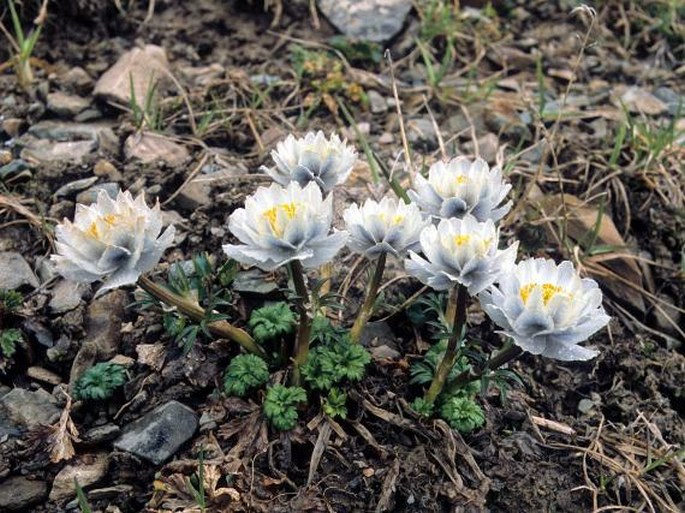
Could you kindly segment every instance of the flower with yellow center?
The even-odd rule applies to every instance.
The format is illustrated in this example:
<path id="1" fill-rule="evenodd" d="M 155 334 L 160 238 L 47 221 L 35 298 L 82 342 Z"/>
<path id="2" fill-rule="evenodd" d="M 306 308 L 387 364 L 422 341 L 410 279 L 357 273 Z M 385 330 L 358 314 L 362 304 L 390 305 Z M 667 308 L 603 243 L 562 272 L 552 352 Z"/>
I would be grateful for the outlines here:
<path id="1" fill-rule="evenodd" d="M 374 258 L 383 253 L 388 253 L 398 257 L 403 256 L 408 250 L 417 249 L 419 245 L 419 236 L 422 229 L 430 223 L 429 219 L 424 219 L 418 207 L 414 204 L 406 204 L 400 200 L 386 197 L 379 202 L 369 199 L 361 206 L 354 204 L 347 208 L 343 214 L 347 229 L 350 234 L 347 245 L 351 251 L 365 255 L 370 258 Z"/>
<path id="2" fill-rule="evenodd" d="M 447 162 L 440 161 L 430 166 L 427 179 L 420 175 L 416 176 L 415 190 L 409 191 L 410 198 L 420 206 L 423 211 L 435 217 L 445 218 L 460 217 L 470 214 L 480 221 L 491 220 L 498 221 L 511 209 L 511 202 L 501 205 L 512 186 L 504 181 L 500 167 L 489 168 L 486 162 L 479 158 L 472 161 L 462 155 Z"/>
<path id="3" fill-rule="evenodd" d="M 274 183 L 269 188 L 261 187 L 245 200 L 245 207 L 234 211 L 229 218 L 229 229 L 242 244 L 225 244 L 222 249 L 228 256 L 244 264 L 253 265 L 268 271 L 298 259 L 305 268 L 317 267 L 331 260 L 344 244 L 348 236 L 347 232 L 337 231 L 331 233 L 332 213 L 332 196 L 324 199 L 318 186 L 314 182 L 302 187 L 296 182 L 290 182 L 286 188 Z"/>
<path id="4" fill-rule="evenodd" d="M 262 169 L 276 182 L 282 185 L 286 185 L 292 181 L 298 182 L 302 187 L 313 181 L 325 192 L 332 190 L 334 186 L 343 183 L 349 175 L 356 160 L 356 152 L 351 148 L 335 134 L 331 134 L 330 138 L 326 138 L 322 131 L 315 133 L 309 132 L 302 138 L 297 139 L 291 134 L 284 141 L 280 142 L 271 154 L 276 165 L 273 169 L 262 165 Z"/>
<path id="5" fill-rule="evenodd" d="M 104 281 L 104 285 L 98 290 L 97 296 L 116 287 L 135 283 L 140 275 L 152 269 L 158 262 L 162 254 L 172 244 L 174 233 L 173 226 L 168 227 L 161 235 L 162 223 L 161 213 L 158 203 L 153 209 L 147 206 L 142 194 L 134 200 L 129 191 L 119 193 L 115 200 L 101 190 L 92 206 L 77 205 L 73 223 L 66 219 L 56 227 L 56 253 L 51 258 L 60 274 L 73 281 L 90 283 L 96 281 Z"/>
<path id="6" fill-rule="evenodd" d="M 512 338 L 517 345 L 528 352 L 566 361 L 591 359 L 599 353 L 595 350 L 584 348 L 578 344 L 606 325 L 609 319 L 602 306 L 602 294 L 596 282 L 591 279 L 580 279 L 571 262 L 565 261 L 558 265 L 551 259 L 529 259 L 519 263 L 499 279 L 498 284 L 479 295 L 482 308 L 501 329 L 504 334 Z"/>
<path id="7" fill-rule="evenodd" d="M 436 290 L 446 290 L 460 284 L 466 287 L 471 295 L 477 294 L 494 283 L 500 274 L 506 271 L 514 262 L 518 245 L 517 241 L 505 250 L 498 250 L 499 232 L 492 220 L 480 222 L 469 214 L 461 218 L 442 219 L 437 226 L 431 225 L 423 229 L 420 235 L 420 245 L 424 258 L 410 250 L 409 258 L 405 260 L 405 266 L 408 273 L 416 277 L 423 283 Z"/>

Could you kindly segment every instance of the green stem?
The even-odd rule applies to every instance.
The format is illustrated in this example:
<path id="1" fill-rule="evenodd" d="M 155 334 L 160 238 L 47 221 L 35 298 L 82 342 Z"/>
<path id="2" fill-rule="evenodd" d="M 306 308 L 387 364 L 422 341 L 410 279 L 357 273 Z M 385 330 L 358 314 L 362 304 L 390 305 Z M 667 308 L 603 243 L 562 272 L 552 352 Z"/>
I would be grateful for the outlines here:
<path id="1" fill-rule="evenodd" d="M 350 332 L 350 339 L 352 343 L 358 343 L 361 337 L 362 332 L 373 312 L 386 262 L 387 254 L 382 252 L 377 260 L 376 266 L 367 290 L 365 300 L 361 308 Z"/>
<path id="2" fill-rule="evenodd" d="M 481 370 L 475 371 L 472 369 L 462 372 L 451 381 L 446 388 L 447 393 L 453 393 L 464 387 L 468 383 L 480 379 L 486 372 L 494 370 L 518 357 L 524 350 L 512 343 L 510 343 L 488 360 Z"/>
<path id="3" fill-rule="evenodd" d="M 433 404 L 441 392 L 448 376 L 455 364 L 458 352 L 458 347 L 463 335 L 466 319 L 466 309 L 468 298 L 468 293 L 467 288 L 462 285 L 458 285 L 456 289 L 453 289 L 452 294 L 456 294 L 456 305 L 451 334 L 448 340 L 447 347 L 442 359 L 439 364 L 425 398 L 427 402 Z"/>
<path id="4" fill-rule="evenodd" d="M 291 275 L 297 296 L 296 307 L 299 313 L 299 323 L 294 355 L 293 385 L 299 386 L 300 382 L 300 367 L 306 363 L 307 358 L 309 351 L 309 343 L 311 324 L 307 307 L 309 300 L 309 296 L 305 280 L 304 271 L 300 261 L 294 260 L 289 265 Z"/>
<path id="5" fill-rule="evenodd" d="M 206 316 L 205 310 L 198 304 L 155 283 L 147 277 L 141 276 L 138 280 L 138 285 L 144 290 L 162 302 L 175 307 L 182 313 L 197 322 L 201 322 L 205 320 Z M 265 358 L 267 356 L 265 352 L 254 340 L 248 333 L 224 320 L 211 322 L 207 326 L 208 330 L 215 336 L 232 340 L 236 342 L 249 352 Z"/>

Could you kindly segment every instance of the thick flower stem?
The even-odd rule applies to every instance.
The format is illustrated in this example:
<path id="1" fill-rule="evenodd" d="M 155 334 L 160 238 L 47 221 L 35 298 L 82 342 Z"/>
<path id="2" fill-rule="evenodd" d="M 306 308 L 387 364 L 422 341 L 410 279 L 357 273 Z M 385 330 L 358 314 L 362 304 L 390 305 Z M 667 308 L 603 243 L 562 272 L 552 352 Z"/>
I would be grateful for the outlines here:
<path id="1" fill-rule="evenodd" d="M 366 324 L 373 313 L 373 311 L 385 266 L 387 254 L 382 252 L 377 260 L 377 262 L 367 290 L 365 300 L 358 314 L 350 333 L 350 339 L 352 343 L 359 343 L 362 332 Z"/>
<path id="2" fill-rule="evenodd" d="M 475 371 L 471 369 L 463 372 L 450 381 L 446 388 L 447 393 L 453 393 L 464 387 L 466 384 L 479 379 L 487 372 L 495 370 L 518 357 L 523 351 L 521 348 L 513 344 L 510 344 L 502 349 L 495 355 L 491 357 L 479 371 Z"/>
<path id="3" fill-rule="evenodd" d="M 468 292 L 466 286 L 458 285 L 456 289 L 451 292 L 456 295 L 456 305 L 451 334 L 448 340 L 447 347 L 442 359 L 439 364 L 425 398 L 428 403 L 434 403 L 438 396 L 441 392 L 448 376 L 455 364 L 458 352 L 457 349 L 462 337 L 466 319 L 466 309 L 468 298 Z"/>
<path id="4" fill-rule="evenodd" d="M 306 363 L 309 351 L 309 343 L 311 324 L 309 313 L 307 307 L 309 301 L 309 297 L 302 265 L 299 260 L 294 260 L 289 264 L 290 272 L 294 285 L 297 296 L 296 307 L 299 314 L 299 323 L 294 354 L 293 384 L 297 386 L 300 384 L 300 367 Z"/>
<path id="5" fill-rule="evenodd" d="M 138 285 L 144 290 L 156 298 L 164 303 L 175 307 L 182 313 L 197 322 L 202 322 L 206 317 L 206 312 L 200 305 L 155 283 L 147 277 L 141 276 L 138 280 Z M 254 340 L 248 333 L 224 320 L 210 322 L 207 327 L 212 334 L 218 337 L 229 339 L 236 342 L 249 352 L 265 358 L 267 356 L 265 352 Z"/>

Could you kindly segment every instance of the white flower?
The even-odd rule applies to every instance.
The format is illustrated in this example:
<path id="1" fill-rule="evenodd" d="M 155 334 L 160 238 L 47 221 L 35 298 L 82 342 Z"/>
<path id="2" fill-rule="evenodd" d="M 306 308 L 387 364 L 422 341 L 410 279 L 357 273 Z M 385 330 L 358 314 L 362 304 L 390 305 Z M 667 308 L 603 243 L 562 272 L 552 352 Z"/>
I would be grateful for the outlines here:
<path id="1" fill-rule="evenodd" d="M 511 209 L 511 201 L 499 206 L 511 189 L 511 185 L 503 181 L 501 169 L 497 167 L 490 169 L 485 161 L 479 158 L 472 161 L 461 155 L 447 162 L 438 161 L 430 167 L 427 181 L 422 175 L 417 175 L 415 185 L 416 191 L 409 191 L 409 196 L 427 213 L 440 218 L 462 217 L 469 213 L 480 221 L 491 220 L 498 221 Z"/>
<path id="2" fill-rule="evenodd" d="M 462 219 L 454 218 L 441 220 L 437 226 L 430 225 L 420 233 L 420 242 L 422 251 L 426 258 L 422 258 L 413 251 L 409 252 L 410 259 L 405 260 L 405 267 L 408 273 L 416 277 L 423 283 L 436 290 L 446 290 L 458 284 L 464 285 L 472 296 L 477 294 L 495 282 L 500 274 L 513 265 L 516 255 L 518 241 L 504 250 L 498 250 L 499 231 L 492 220 L 481 222 L 468 214 Z"/>
<path id="3" fill-rule="evenodd" d="M 90 206 L 77 204 L 73 223 L 66 219 L 56 227 L 56 253 L 51 257 L 59 273 L 69 280 L 90 283 L 101 279 L 105 284 L 98 290 L 97 296 L 113 288 L 135 283 L 140 275 L 152 269 L 159 261 L 163 253 L 172 243 L 175 230 L 171 225 L 161 235 L 162 217 L 158 202 L 153 209 L 148 207 L 142 193 L 134 200 L 129 192 L 120 192 L 115 200 L 111 199 L 105 191 L 99 191 L 96 203 Z"/>
<path id="4" fill-rule="evenodd" d="M 386 197 L 379 202 L 369 199 L 360 207 L 354 204 L 345 210 L 343 217 L 350 235 L 347 245 L 352 251 L 374 258 L 383 253 L 390 253 L 397 257 L 401 256 L 409 250 L 414 250 L 418 248 L 420 231 L 430 223 L 430 219 L 424 219 L 417 205 L 413 204 L 406 204 L 400 200 L 395 200 Z"/>
<path id="5" fill-rule="evenodd" d="M 230 215 L 229 229 L 242 244 L 238 245 L 227 244 L 222 247 L 228 256 L 244 264 L 253 265 L 267 271 L 272 270 L 291 261 L 299 260 L 305 268 L 317 267 L 331 260 L 344 245 L 348 236 L 347 232 L 341 231 L 330 234 L 332 218 L 332 195 L 322 200 L 322 192 L 315 183 L 310 183 L 303 188 L 296 182 L 291 182 L 286 188 L 274 183 L 269 187 L 259 187 L 255 194 L 246 198 L 245 208 L 238 209 Z"/>
<path id="6" fill-rule="evenodd" d="M 351 148 L 335 134 L 331 134 L 330 140 L 326 138 L 323 132 L 319 131 L 315 134 L 311 132 L 306 134 L 304 138 L 297 139 L 291 134 L 283 141 L 278 144 L 276 150 L 272 151 L 271 155 L 276 165 L 275 169 L 262 166 L 264 171 L 270 175 L 274 181 L 284 186 L 293 181 L 297 182 L 303 187 L 312 181 L 318 184 L 324 192 L 328 192 L 336 185 L 343 183 L 349 175 L 356 160 L 356 152 Z"/>
<path id="7" fill-rule="evenodd" d="M 484 310 L 506 335 L 512 338 L 517 345 L 530 353 L 566 361 L 591 359 L 597 355 L 598 351 L 584 348 L 577 345 L 606 325 L 610 319 L 602 306 L 602 294 L 596 282 L 591 279 L 582 279 L 577 275 L 571 262 L 566 260 L 557 266 L 553 260 L 539 258 L 526 260 L 519 263 L 509 272 L 500 278 L 499 284 L 482 293 L 479 299 Z"/>

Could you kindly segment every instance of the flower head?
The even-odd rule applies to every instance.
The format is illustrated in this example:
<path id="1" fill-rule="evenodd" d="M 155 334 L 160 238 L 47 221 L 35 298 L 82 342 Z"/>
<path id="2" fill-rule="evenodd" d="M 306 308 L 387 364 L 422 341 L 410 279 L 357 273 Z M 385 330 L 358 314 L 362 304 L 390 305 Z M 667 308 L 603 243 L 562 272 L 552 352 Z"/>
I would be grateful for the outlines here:
<path id="1" fill-rule="evenodd" d="M 227 244 L 222 247 L 228 256 L 242 263 L 256 266 L 264 270 L 269 271 L 294 260 L 299 260 L 305 268 L 317 267 L 331 260 L 346 242 L 348 234 L 342 230 L 330 234 L 332 218 L 332 196 L 323 200 L 321 190 L 313 182 L 303 188 L 296 182 L 291 182 L 286 188 L 274 183 L 269 187 L 259 187 L 254 195 L 247 197 L 244 208 L 238 209 L 230 215 L 229 229 L 242 244 L 238 245 Z"/>
<path id="2" fill-rule="evenodd" d="M 581 347 L 577 344 L 586 339 L 610 321 L 602 306 L 602 294 L 596 282 L 591 279 L 580 279 L 570 261 L 565 261 L 558 265 L 552 260 L 539 258 L 526 260 L 519 263 L 508 273 L 500 277 L 499 284 L 482 293 L 479 298 L 484 310 L 506 335 L 512 338 L 517 345 L 528 352 L 566 361 L 591 359 L 597 355 L 597 351 Z"/>
<path id="3" fill-rule="evenodd" d="M 291 134 L 283 141 L 278 144 L 276 150 L 272 151 L 271 155 L 276 165 L 276 168 L 261 167 L 264 171 L 270 175 L 274 181 L 284 186 L 293 181 L 297 182 L 303 187 L 310 182 L 315 182 L 324 192 L 328 192 L 336 185 L 343 183 L 349 175 L 356 159 L 356 152 L 351 148 L 335 134 L 331 134 L 330 139 L 326 138 L 323 132 L 319 131 L 315 134 L 311 132 L 306 134 L 304 138 L 297 139 Z"/>
<path id="4" fill-rule="evenodd" d="M 454 218 L 441 220 L 437 226 L 431 225 L 425 228 L 420 235 L 420 243 L 425 259 L 410 250 L 408 259 L 404 260 L 407 272 L 416 277 L 422 282 L 436 290 L 446 290 L 458 284 L 465 286 L 471 295 L 477 294 L 495 282 L 500 274 L 506 271 L 514 262 L 518 245 L 517 241 L 505 250 L 498 250 L 499 231 L 492 220 L 481 222 L 468 214 L 462 219 Z"/>
<path id="5" fill-rule="evenodd" d="M 347 243 L 348 247 L 354 252 L 363 254 L 370 258 L 374 258 L 383 253 L 390 253 L 397 257 L 401 256 L 409 250 L 414 250 L 418 248 L 420 231 L 430 223 L 429 219 L 424 219 L 417 205 L 413 204 L 406 204 L 400 200 L 395 200 L 386 197 L 379 202 L 369 199 L 361 206 L 354 204 L 347 208 L 343 214 L 347 229 L 350 233 L 350 237 Z"/>
<path id="6" fill-rule="evenodd" d="M 496 222 L 504 216 L 511 208 L 511 201 L 500 206 L 512 186 L 503 181 L 501 169 L 497 167 L 490 169 L 486 162 L 479 158 L 472 161 L 461 155 L 447 162 L 438 161 L 430 167 L 427 181 L 421 174 L 416 177 L 416 191 L 409 191 L 409 195 L 426 213 L 443 218 L 462 217 L 469 213 L 481 222 L 490 219 Z"/>
<path id="7" fill-rule="evenodd" d="M 129 191 L 120 192 L 115 200 L 109 197 L 105 191 L 99 191 L 96 203 L 90 206 L 77 204 L 73 223 L 66 219 L 56 227 L 56 253 L 51 258 L 60 274 L 70 280 L 89 283 L 100 280 L 105 284 L 98 290 L 97 295 L 116 287 L 135 283 L 140 275 L 150 270 L 157 264 L 163 253 L 173 242 L 174 226 L 169 226 L 161 236 L 162 220 L 159 204 L 152 208 L 147 207 L 142 193 L 134 200 Z"/>

